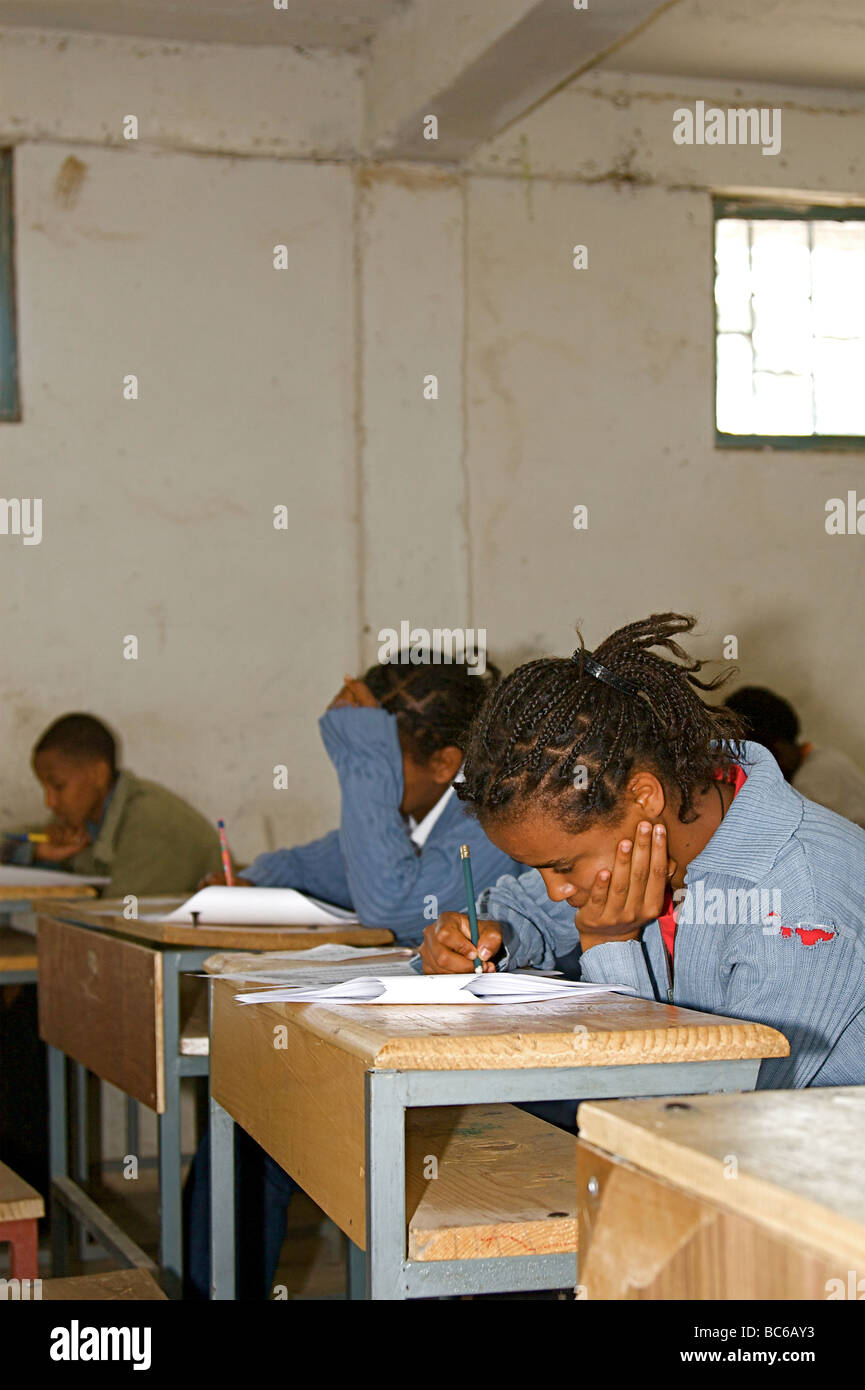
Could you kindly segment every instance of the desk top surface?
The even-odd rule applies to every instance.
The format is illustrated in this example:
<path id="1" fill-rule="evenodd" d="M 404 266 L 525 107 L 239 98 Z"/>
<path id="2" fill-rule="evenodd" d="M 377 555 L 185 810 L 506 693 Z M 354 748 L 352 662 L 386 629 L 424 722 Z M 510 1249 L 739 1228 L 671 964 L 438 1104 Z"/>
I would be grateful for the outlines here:
<path id="1" fill-rule="evenodd" d="M 18 885 L 0 885 L 0 902 L 11 901 L 18 903 L 40 903 L 44 901 L 85 898 L 96 898 L 96 888 L 89 884 L 71 885 L 67 882 L 62 884 L 26 887 Z"/>
<path id="2" fill-rule="evenodd" d="M 580 1139 L 669 1183 L 824 1249 L 844 1252 L 844 1258 L 858 1258 L 860 1271 L 865 1269 L 865 1170 L 860 1159 L 865 1128 L 865 1086 L 861 1087 L 814 1087 L 803 1090 L 751 1092 L 584 1103 L 579 1110 Z"/>
<path id="3" fill-rule="evenodd" d="M 52 904 L 42 915 L 69 925 L 97 929 L 156 946 L 178 946 L 231 949 L 244 948 L 249 951 L 305 949 L 325 943 L 372 946 L 389 944 L 394 938 L 388 929 L 348 925 L 333 927 L 306 926 L 284 927 L 201 925 L 197 927 L 163 920 L 149 921 L 123 916 L 123 900 L 104 900 L 91 908 L 71 903 Z M 138 905 L 141 914 L 170 913 L 186 899 L 176 898 L 140 898 Z"/>
<path id="4" fill-rule="evenodd" d="M 266 1011 L 270 1023 L 289 1023 L 361 1058 L 367 1066 L 412 1070 L 600 1066 L 741 1059 L 786 1056 L 790 1048 L 783 1035 L 766 1025 L 688 1010 L 675 1006 L 613 994 L 596 1001 L 513 1005 L 409 1006 L 289 1004 L 236 1005 L 228 1016 L 232 1027 L 242 1028 L 242 1013 Z M 240 982 L 215 979 L 213 988 L 238 993 Z"/>

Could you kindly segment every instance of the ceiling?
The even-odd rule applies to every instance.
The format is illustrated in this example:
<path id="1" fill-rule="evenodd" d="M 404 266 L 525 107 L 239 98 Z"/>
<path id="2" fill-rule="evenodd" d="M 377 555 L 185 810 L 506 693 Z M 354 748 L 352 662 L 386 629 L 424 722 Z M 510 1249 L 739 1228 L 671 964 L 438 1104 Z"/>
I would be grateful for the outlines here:
<path id="1" fill-rule="evenodd" d="M 406 0 L 287 0 L 286 9 L 274 10 L 272 0 L 0 0 L 0 26 L 91 32 L 157 39 L 352 49 L 366 42 L 393 13 L 402 8 Z"/>
<path id="2" fill-rule="evenodd" d="M 865 85 L 865 0 L 679 0 L 608 56 L 600 66 L 613 70 L 660 75 L 776 82 L 787 85 L 864 89 Z M 286 0 L 286 10 L 274 10 L 272 0 L 0 0 L 0 26 L 114 34 L 156 39 L 299 46 L 351 50 L 363 46 L 392 15 L 411 4 L 411 0 Z M 469 6 L 469 0 L 439 0 L 444 18 Z"/>
<path id="3" fill-rule="evenodd" d="M 865 89 L 865 0 L 683 0 L 651 22 L 640 34 L 622 44 L 599 66 L 613 70 L 648 74 L 772 82 L 797 86 Z"/>

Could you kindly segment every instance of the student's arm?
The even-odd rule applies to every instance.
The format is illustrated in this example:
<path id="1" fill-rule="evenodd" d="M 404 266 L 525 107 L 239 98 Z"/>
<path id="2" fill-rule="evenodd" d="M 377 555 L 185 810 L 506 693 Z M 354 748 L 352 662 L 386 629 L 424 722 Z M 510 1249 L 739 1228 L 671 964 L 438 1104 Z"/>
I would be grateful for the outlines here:
<path id="1" fill-rule="evenodd" d="M 327 711 L 320 721 L 321 735 L 339 777 L 342 796 L 339 838 L 353 905 L 362 922 L 391 929 L 398 940 L 413 943 L 420 940 L 425 923 L 447 910 L 466 905 L 458 848 L 428 843 L 419 850 L 410 840 L 400 808 L 403 792 L 402 762 L 395 717 L 383 709 L 343 707 Z M 463 839 L 470 845 L 476 881 L 492 877 L 502 862 L 500 853 L 487 840 L 478 824 L 466 815 Z"/>
<path id="2" fill-rule="evenodd" d="M 796 1088 L 814 1084 L 865 1084 L 865 1051 L 861 1048 L 865 1029 L 865 950 L 850 929 L 823 928 L 834 933 L 831 938 L 806 945 L 794 930 L 791 936 L 764 933 L 760 925 L 740 924 L 716 929 L 727 934 L 722 952 L 706 959 L 706 1007 L 711 997 L 712 1012 L 762 1023 L 777 1029 L 790 1041 L 790 1058 L 766 1060 L 761 1066 L 757 1085 L 762 1088 Z M 650 958 L 639 941 L 611 942 L 585 950 L 581 960 L 583 979 L 596 983 L 632 985 L 642 997 L 665 1000 L 665 982 L 652 978 Z M 692 993 L 689 1006 L 700 1009 L 704 1003 Z M 722 984 L 722 998 L 719 1004 L 716 989 L 719 970 Z"/>
<path id="3" fill-rule="evenodd" d="M 74 830 L 61 826 L 54 822 L 17 828 L 15 834 L 38 833 L 48 837 L 45 843 L 11 839 L 0 837 L 0 863 L 26 867 L 34 866 L 64 870 L 72 868 L 71 860 L 91 843 L 84 829 Z"/>
<path id="4" fill-rule="evenodd" d="M 788 1038 L 791 1057 L 766 1061 L 761 1066 L 757 1086 L 763 1088 L 801 1087 L 813 1084 L 865 1084 L 865 1054 L 856 1047 L 862 1036 L 862 1015 L 865 1004 L 865 947 L 854 931 L 845 927 L 822 927 L 831 937 L 806 943 L 794 928 L 790 937 L 764 933 L 760 926 L 740 925 L 730 929 L 721 966 L 724 989 L 723 1013 L 774 1026 Z M 797 924 L 807 934 L 808 922 Z"/>
<path id="5" fill-rule="evenodd" d="M 498 921 L 502 929 L 502 949 L 494 961 L 499 970 L 526 968 L 549 970 L 558 968 L 559 963 L 579 949 L 574 909 L 566 903 L 553 903 L 547 895 L 542 877 L 537 870 L 531 869 L 518 876 L 503 876 L 491 887 L 480 894 L 476 904 L 478 917 Z"/>
<path id="6" fill-rule="evenodd" d="M 651 960 L 642 940 L 627 940 L 596 945 L 584 950 L 580 958 L 582 980 L 593 983 L 632 987 L 640 997 L 668 1003 L 668 982 L 653 970 Z"/>
<path id="7" fill-rule="evenodd" d="M 194 865 L 183 838 L 177 834 L 170 821 L 166 826 L 162 807 L 144 798 L 131 800 L 125 809 L 107 871 L 110 875 L 110 881 L 103 891 L 103 896 L 110 898 L 132 895 L 138 896 L 184 894 L 194 891 L 200 875 L 200 854 L 196 855 Z M 93 868 L 82 869 L 76 864 L 76 871 L 93 873 Z"/>
<path id="8" fill-rule="evenodd" d="M 240 873 L 243 880 L 260 887 L 282 887 L 291 888 L 345 908 L 351 908 L 353 904 L 346 876 L 338 831 L 334 830 L 323 837 L 305 845 L 263 853 Z"/>

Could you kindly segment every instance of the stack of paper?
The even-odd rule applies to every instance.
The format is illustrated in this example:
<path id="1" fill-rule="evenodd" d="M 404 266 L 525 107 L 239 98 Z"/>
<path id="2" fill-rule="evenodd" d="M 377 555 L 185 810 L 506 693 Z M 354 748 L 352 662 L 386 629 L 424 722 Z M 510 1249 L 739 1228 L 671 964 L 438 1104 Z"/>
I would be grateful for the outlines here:
<path id="1" fill-rule="evenodd" d="M 89 876 L 63 871 L 16 865 L 0 865 L 0 886 L 20 888 L 22 892 L 22 899 L 27 897 L 26 889 L 42 887 L 62 887 L 84 885 L 103 886 L 109 883 L 110 879 L 104 876 Z"/>
<path id="2" fill-rule="evenodd" d="M 413 973 L 379 974 L 357 977 L 329 985 L 307 988 L 284 987 L 239 994 L 235 998 L 242 1004 L 281 1002 L 318 1002 L 328 1004 L 446 1005 L 517 1004 L 548 1002 L 581 1002 L 615 993 L 636 994 L 630 987 L 612 987 L 554 979 L 535 974 L 516 972 L 473 974 L 418 975 Z"/>
<path id="3" fill-rule="evenodd" d="M 166 921 L 204 925 L 285 926 L 339 926 L 358 923 L 358 917 L 352 912 L 305 895 L 293 889 L 277 888 L 211 886 L 198 891 L 178 908 L 168 914 L 142 914 L 141 921 Z"/>

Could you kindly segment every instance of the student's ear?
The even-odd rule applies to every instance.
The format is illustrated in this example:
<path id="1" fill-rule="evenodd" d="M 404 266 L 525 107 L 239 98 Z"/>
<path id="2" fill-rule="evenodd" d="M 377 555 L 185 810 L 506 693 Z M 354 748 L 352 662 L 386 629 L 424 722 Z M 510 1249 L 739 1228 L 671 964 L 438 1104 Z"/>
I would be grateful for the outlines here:
<path id="1" fill-rule="evenodd" d="M 93 780 L 95 784 L 105 796 L 110 789 L 113 779 L 111 769 L 108 763 L 104 759 L 100 758 L 93 763 Z"/>
<path id="2" fill-rule="evenodd" d="M 633 775 L 628 784 L 628 791 L 633 801 L 638 805 L 641 817 L 653 822 L 659 819 L 665 807 L 666 799 L 663 786 L 658 778 L 648 770 L 641 770 Z"/>
<path id="3" fill-rule="evenodd" d="M 435 780 L 443 785 L 452 782 L 459 771 L 463 761 L 463 753 L 461 749 L 451 745 L 436 751 L 429 759 L 428 768 Z"/>

